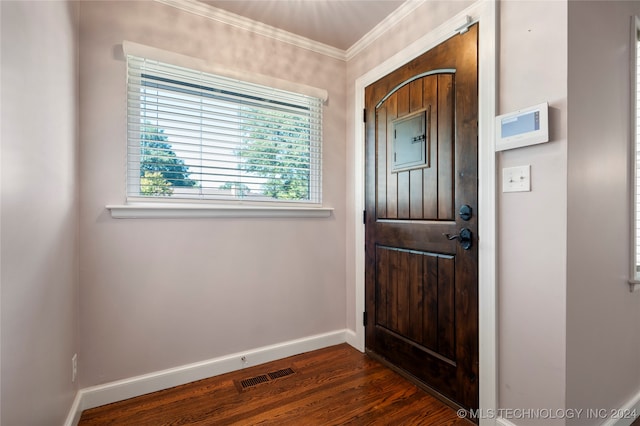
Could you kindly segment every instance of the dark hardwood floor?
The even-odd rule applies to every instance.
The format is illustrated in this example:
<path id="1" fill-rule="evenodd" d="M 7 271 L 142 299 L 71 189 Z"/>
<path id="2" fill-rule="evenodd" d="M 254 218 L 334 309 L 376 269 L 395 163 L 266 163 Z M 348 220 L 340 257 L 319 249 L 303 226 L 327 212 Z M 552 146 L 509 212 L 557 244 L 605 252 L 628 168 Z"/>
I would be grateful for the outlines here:
<path id="1" fill-rule="evenodd" d="M 84 411 L 78 425 L 231 425 L 277 424 L 282 425 L 341 425 L 345 424 L 416 425 L 472 425 L 466 420 L 458 418 L 456 411 L 428 394 L 385 366 L 345 344 L 342 344 L 238 371 Z"/>

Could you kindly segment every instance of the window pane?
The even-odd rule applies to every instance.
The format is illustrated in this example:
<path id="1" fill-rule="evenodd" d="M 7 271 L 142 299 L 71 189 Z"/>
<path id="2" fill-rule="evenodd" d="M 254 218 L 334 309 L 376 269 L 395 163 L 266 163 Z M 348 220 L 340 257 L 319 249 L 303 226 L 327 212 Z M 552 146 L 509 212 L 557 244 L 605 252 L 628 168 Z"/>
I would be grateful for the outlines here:
<path id="1" fill-rule="evenodd" d="M 129 197 L 268 201 L 321 202 L 321 100 L 315 98 L 129 56 L 128 63 L 128 171 L 127 193 Z"/>

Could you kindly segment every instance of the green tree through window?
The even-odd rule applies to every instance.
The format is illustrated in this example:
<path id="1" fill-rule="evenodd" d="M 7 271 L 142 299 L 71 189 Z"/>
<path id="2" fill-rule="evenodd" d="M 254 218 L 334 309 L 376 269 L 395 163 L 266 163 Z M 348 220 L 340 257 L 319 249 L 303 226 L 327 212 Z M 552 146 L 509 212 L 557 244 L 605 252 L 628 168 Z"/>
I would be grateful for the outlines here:
<path id="1" fill-rule="evenodd" d="M 147 124 L 141 128 L 140 188 L 141 195 L 149 196 L 158 195 L 171 196 L 173 193 L 172 187 L 193 187 L 197 185 L 196 181 L 189 178 L 190 173 L 184 161 L 177 156 L 168 140 L 168 136 L 164 134 L 164 130 Z"/>
<path id="2" fill-rule="evenodd" d="M 258 110 L 250 109 L 243 113 L 243 130 L 246 136 L 243 140 L 239 154 L 241 161 L 238 167 L 242 170 L 259 177 L 266 178 L 263 188 L 264 195 L 277 199 L 286 200 L 308 200 L 310 192 L 310 150 L 309 129 L 304 124 L 309 122 L 301 117 L 283 113 L 273 113 L 269 122 L 263 121 L 264 113 Z"/>
<path id="3" fill-rule="evenodd" d="M 173 190 L 171 187 L 171 183 L 164 178 L 160 172 L 152 172 L 146 171 L 140 180 L 141 195 L 150 196 L 156 195 L 160 195 L 169 196 L 173 194 Z"/>

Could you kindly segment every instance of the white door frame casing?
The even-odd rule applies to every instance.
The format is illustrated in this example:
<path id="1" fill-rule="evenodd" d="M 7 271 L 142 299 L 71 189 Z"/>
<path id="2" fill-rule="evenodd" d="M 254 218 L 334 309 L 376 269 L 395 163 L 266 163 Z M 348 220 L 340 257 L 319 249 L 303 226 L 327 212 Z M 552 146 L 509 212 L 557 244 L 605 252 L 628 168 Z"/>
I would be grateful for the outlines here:
<path id="1" fill-rule="evenodd" d="M 465 25 L 469 20 L 480 23 L 479 32 L 479 165 L 479 213 L 479 364 L 479 406 L 482 412 L 497 408 L 497 339 L 496 238 L 496 162 L 494 132 L 494 119 L 496 111 L 496 41 L 497 9 L 495 0 L 480 0 L 357 79 L 355 85 L 354 120 L 354 180 L 355 266 L 352 278 L 355 283 L 355 335 L 349 336 L 349 343 L 361 351 L 365 350 L 365 330 L 360 317 L 365 310 L 365 231 L 361 215 L 365 207 L 364 193 L 365 187 L 365 156 L 364 151 L 365 129 L 361 119 L 365 101 L 364 90 L 369 85 L 456 34 L 456 30 Z M 495 424 L 495 419 L 479 419 L 482 426 Z"/>

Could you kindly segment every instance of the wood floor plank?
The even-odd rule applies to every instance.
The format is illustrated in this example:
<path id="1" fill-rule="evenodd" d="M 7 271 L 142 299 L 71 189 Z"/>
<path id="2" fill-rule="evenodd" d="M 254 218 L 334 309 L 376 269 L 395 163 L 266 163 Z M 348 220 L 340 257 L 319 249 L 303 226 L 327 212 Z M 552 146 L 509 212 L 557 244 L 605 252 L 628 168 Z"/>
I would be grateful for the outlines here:
<path id="1" fill-rule="evenodd" d="M 337 411 L 345 410 L 341 403 L 347 399 L 351 404 L 359 404 L 358 397 L 362 393 L 357 390 L 356 383 L 358 380 L 351 377 L 347 377 L 334 383 L 329 383 L 307 392 L 300 396 L 296 395 L 292 395 L 281 403 L 277 402 L 271 405 L 269 409 L 259 410 L 250 417 L 238 419 L 249 422 L 247 424 L 256 424 L 267 418 L 276 422 L 290 418 L 307 419 L 311 420 L 312 416 L 310 412 L 314 412 L 316 415 L 320 414 L 320 420 L 319 424 L 324 424 L 325 418 L 330 410 L 333 418 L 338 416 Z M 384 379 L 385 371 L 380 371 L 369 376 L 370 380 L 378 382 Z"/>
<path id="2" fill-rule="evenodd" d="M 218 376 L 84 411 L 79 426 L 108 425 L 293 425 L 360 425 L 364 424 L 441 425 L 461 426 L 472 424 L 457 417 L 455 411 L 380 363 L 345 344 L 327 348 Z M 295 373 L 241 390 L 236 385 L 239 381 L 291 367 Z"/>

